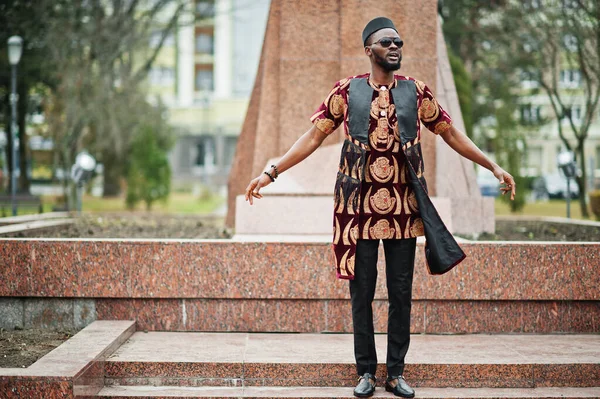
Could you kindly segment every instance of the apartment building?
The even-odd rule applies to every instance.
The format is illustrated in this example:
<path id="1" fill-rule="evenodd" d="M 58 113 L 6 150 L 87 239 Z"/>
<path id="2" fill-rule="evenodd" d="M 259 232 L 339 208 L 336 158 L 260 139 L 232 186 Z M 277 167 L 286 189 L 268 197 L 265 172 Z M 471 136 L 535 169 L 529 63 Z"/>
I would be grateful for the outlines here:
<path id="1" fill-rule="evenodd" d="M 554 114 L 549 98 L 534 79 L 530 79 L 527 75 L 523 75 L 521 86 L 523 93 L 519 106 L 519 117 L 527 135 L 527 159 L 522 172 L 531 176 L 548 175 L 558 173 L 557 158 L 558 153 L 565 148 L 559 136 L 559 123 L 570 143 L 574 146 L 576 142 L 568 118 L 564 118 L 559 121 Z M 582 125 L 586 110 L 581 72 L 565 64 L 559 71 L 557 77 L 562 99 L 568 107 L 567 112 L 571 114 L 576 126 Z M 593 172 L 596 177 L 600 178 L 600 110 L 597 110 L 593 120 L 585 146 L 586 168 L 589 177 Z"/>
<path id="2" fill-rule="evenodd" d="M 257 70 L 271 0 L 190 0 L 190 4 L 175 33 L 167 39 L 149 75 L 150 97 L 159 98 L 168 106 L 170 124 L 176 128 L 177 139 L 169 157 L 172 168 L 174 186 L 188 186 L 200 183 L 214 190 L 225 188 L 238 137 L 241 130 Z M 159 42 L 160 36 L 158 32 L 149 38 L 151 46 Z"/>

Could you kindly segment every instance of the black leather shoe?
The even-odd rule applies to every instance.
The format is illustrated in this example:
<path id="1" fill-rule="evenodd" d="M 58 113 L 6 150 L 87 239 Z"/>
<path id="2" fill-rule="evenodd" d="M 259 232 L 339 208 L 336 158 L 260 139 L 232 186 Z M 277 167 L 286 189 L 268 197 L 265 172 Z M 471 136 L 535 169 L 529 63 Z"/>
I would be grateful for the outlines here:
<path id="1" fill-rule="evenodd" d="M 369 373 L 365 373 L 364 375 L 359 378 L 359 382 L 354 391 L 354 396 L 359 397 L 371 397 L 375 391 L 375 387 L 376 379 L 374 375 Z"/>
<path id="2" fill-rule="evenodd" d="M 415 392 L 407 383 L 402 376 L 397 377 L 393 376 L 386 380 L 385 388 L 387 392 L 392 392 L 396 396 L 407 398 L 414 398 Z M 394 380 L 398 380 L 395 386 L 390 385 L 390 382 Z"/>

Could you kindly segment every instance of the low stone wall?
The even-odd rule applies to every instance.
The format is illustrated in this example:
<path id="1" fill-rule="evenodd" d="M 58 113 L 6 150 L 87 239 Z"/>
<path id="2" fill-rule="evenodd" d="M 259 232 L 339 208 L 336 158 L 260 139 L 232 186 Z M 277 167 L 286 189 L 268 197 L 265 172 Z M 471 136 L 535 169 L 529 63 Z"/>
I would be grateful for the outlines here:
<path id="1" fill-rule="evenodd" d="M 329 243 L 274 243 L 192 240 L 186 241 L 58 240 L 8 239 L 0 241 L 0 282 L 0 311 L 3 328 L 38 326 L 48 328 L 81 327 L 97 319 L 137 320 L 139 329 L 157 330 L 234 331 L 350 332 L 352 328 L 347 281 L 336 280 Z M 430 276 L 424 263 L 423 246 L 418 245 L 413 294 L 412 331 L 416 333 L 551 332 L 600 332 L 600 243 L 542 243 L 485 242 L 462 244 L 468 259 L 445 276 Z M 379 277 L 374 308 L 376 330 L 384 333 L 387 322 L 387 297 L 385 287 L 383 251 L 380 251 Z"/>
<path id="2" fill-rule="evenodd" d="M 42 398 L 62 398 L 67 399 L 89 397 L 95 396 L 104 385 L 104 371 L 106 359 L 135 332 L 135 323 L 131 321 L 113 321 L 109 322 L 96 322 L 91 324 L 61 345 L 43 357 L 27 368 L 0 368 L 0 398 L 7 399 Z"/>

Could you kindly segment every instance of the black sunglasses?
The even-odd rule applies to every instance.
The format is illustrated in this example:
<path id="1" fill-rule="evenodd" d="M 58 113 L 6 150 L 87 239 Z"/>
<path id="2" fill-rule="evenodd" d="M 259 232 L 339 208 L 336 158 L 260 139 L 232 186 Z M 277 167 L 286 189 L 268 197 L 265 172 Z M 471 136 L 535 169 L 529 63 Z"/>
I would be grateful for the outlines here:
<path id="1" fill-rule="evenodd" d="M 375 44 L 379 43 L 383 48 L 385 48 L 389 47 L 392 43 L 399 48 L 403 48 L 403 40 L 397 37 L 384 37 L 373 43 L 371 44 Z"/>

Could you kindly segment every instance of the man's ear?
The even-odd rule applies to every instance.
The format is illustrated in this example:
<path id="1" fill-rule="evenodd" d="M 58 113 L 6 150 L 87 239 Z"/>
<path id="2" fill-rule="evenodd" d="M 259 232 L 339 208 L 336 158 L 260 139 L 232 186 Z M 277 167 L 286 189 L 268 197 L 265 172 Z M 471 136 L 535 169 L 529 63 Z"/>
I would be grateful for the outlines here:
<path id="1" fill-rule="evenodd" d="M 366 46 L 364 47 L 365 53 L 369 58 L 372 54 L 372 50 L 370 46 Z"/>

